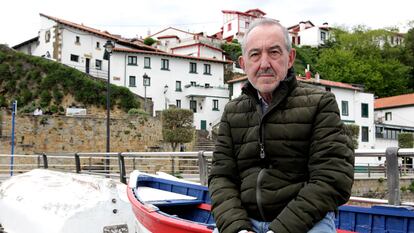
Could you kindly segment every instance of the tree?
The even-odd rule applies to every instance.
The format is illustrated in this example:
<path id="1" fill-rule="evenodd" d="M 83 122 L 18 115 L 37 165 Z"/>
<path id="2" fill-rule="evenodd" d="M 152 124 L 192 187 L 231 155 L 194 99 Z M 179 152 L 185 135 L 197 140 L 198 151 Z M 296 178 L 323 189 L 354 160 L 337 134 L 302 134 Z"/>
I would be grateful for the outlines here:
<path id="1" fill-rule="evenodd" d="M 374 92 L 376 96 L 383 97 L 402 94 L 413 90 L 407 89 L 409 82 L 411 67 L 403 63 L 404 51 L 403 47 L 399 45 L 395 46 L 390 45 L 389 40 L 394 33 L 384 30 L 370 30 L 363 26 L 359 26 L 354 28 L 352 33 L 341 30 L 333 31 L 334 42 L 331 43 L 331 47 L 323 49 L 320 54 L 316 67 L 322 78 L 337 81 L 348 83 L 361 84 L 365 85 L 365 91 Z"/>
<path id="2" fill-rule="evenodd" d="M 162 130 L 163 138 L 165 142 L 170 142 L 173 150 L 174 152 L 180 143 L 187 143 L 192 141 L 194 136 L 193 119 L 193 113 L 191 110 L 174 108 L 170 108 L 162 112 Z"/>
<path id="3" fill-rule="evenodd" d="M 143 42 L 145 43 L 143 44 L 150 46 L 157 42 L 156 40 L 150 37 L 146 37 L 148 38 L 145 38 Z"/>

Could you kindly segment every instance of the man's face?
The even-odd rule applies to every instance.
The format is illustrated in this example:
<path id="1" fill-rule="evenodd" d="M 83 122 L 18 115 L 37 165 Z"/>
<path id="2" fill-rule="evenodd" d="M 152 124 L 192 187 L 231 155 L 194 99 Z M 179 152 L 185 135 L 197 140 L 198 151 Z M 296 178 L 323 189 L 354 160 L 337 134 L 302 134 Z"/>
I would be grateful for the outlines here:
<path id="1" fill-rule="evenodd" d="M 245 39 L 245 50 L 243 54 L 239 59 L 239 63 L 247 75 L 250 82 L 261 94 L 267 94 L 271 93 L 276 89 L 280 82 L 282 80 L 286 77 L 288 69 L 292 67 L 295 57 L 295 50 L 293 49 L 289 52 L 287 52 L 285 38 L 282 29 L 276 25 L 259 25 L 252 30 Z"/>

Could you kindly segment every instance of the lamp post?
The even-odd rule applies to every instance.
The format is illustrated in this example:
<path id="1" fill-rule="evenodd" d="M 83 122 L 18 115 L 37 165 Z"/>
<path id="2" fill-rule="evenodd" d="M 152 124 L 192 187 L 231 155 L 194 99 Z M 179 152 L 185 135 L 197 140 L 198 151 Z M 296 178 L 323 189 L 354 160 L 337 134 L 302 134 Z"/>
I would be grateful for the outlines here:
<path id="1" fill-rule="evenodd" d="M 110 151 L 110 58 L 113 48 L 115 47 L 113 43 L 109 40 L 108 40 L 104 46 L 105 48 L 104 59 L 108 60 L 108 68 L 107 87 L 106 106 L 107 110 L 106 129 L 106 152 L 109 153 Z M 109 156 L 107 153 L 106 158 L 105 165 L 106 165 L 105 169 L 109 174 L 110 162 Z"/>
<path id="2" fill-rule="evenodd" d="M 164 87 L 164 91 L 165 101 L 165 108 L 166 110 L 168 106 L 167 105 L 167 95 L 168 87 L 167 83 Z"/>
<path id="3" fill-rule="evenodd" d="M 147 109 L 147 104 L 146 91 L 146 87 L 149 86 L 150 86 L 150 77 L 145 73 L 144 72 L 143 78 L 144 94 L 144 110 L 146 113 Z"/>

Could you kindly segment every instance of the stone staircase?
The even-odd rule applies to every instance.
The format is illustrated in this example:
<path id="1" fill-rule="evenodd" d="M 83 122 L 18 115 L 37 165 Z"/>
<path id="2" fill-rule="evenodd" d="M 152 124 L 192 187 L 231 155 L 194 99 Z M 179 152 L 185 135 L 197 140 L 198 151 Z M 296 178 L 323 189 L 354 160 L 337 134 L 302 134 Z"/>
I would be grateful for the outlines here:
<path id="1" fill-rule="evenodd" d="M 194 147 L 194 151 L 213 151 L 215 146 L 215 143 L 213 139 L 208 139 L 208 131 L 204 130 L 197 130 L 196 135 L 196 142 Z"/>

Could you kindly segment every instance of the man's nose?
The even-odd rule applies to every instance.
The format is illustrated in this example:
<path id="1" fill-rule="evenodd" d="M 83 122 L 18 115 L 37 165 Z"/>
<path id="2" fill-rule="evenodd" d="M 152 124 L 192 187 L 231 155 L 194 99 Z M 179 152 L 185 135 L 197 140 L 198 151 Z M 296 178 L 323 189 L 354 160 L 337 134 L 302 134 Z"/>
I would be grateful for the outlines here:
<path id="1" fill-rule="evenodd" d="M 260 68 L 262 69 L 266 69 L 270 67 L 269 58 L 267 54 L 263 54 L 261 57 L 260 62 Z"/>

